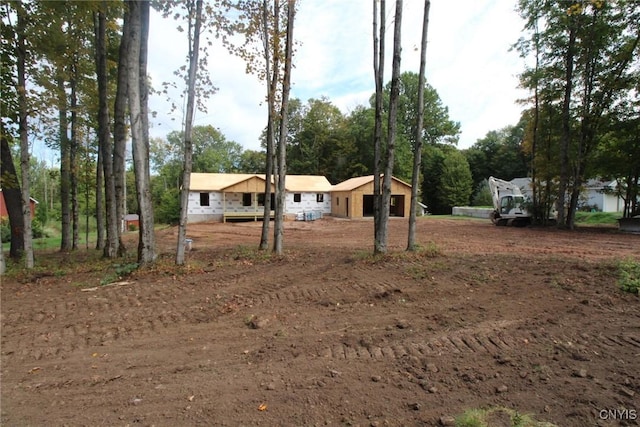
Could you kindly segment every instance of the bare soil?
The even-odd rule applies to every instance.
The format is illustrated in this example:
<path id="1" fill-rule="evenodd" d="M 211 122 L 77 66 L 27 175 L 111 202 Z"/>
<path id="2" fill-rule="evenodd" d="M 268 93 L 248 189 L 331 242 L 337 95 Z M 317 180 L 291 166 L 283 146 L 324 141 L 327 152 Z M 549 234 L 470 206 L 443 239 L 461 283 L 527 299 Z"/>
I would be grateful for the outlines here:
<path id="1" fill-rule="evenodd" d="M 616 261 L 628 256 L 640 261 L 640 237 L 606 229 L 559 230 L 494 227 L 489 221 L 426 219 L 418 221 L 419 254 L 405 254 L 407 220 L 394 218 L 390 223 L 390 254 L 383 257 L 372 257 L 372 221 L 327 218 L 313 222 L 286 222 L 284 257 L 276 258 L 254 250 L 259 241 L 260 223 L 207 224 L 189 225 L 188 235 L 194 240 L 186 268 L 174 267 L 176 229 L 158 230 L 159 261 L 154 268 L 136 272 L 105 287 L 99 284 L 115 272 L 95 255 L 85 255 L 91 262 L 73 264 L 82 254 L 45 253 L 39 257 L 57 258 L 65 266 L 24 276 L 1 278 L 1 426 L 28 426 L 357 425 L 362 426 L 451 424 L 451 418 L 473 408 L 507 408 L 559 426 L 629 426 L 640 425 L 640 298 L 618 289 Z M 137 234 L 127 235 L 133 248 Z M 504 418 L 495 425 L 509 425 Z"/>

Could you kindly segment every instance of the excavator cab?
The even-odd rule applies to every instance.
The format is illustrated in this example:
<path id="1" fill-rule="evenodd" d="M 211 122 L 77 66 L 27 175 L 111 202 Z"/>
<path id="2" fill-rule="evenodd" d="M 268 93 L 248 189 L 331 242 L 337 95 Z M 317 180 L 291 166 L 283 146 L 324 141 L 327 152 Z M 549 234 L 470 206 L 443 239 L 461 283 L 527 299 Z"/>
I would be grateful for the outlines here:
<path id="1" fill-rule="evenodd" d="M 500 211 L 501 215 L 517 215 L 525 213 L 522 206 L 524 202 L 524 197 L 516 195 L 509 195 L 501 198 L 501 202 Z"/>

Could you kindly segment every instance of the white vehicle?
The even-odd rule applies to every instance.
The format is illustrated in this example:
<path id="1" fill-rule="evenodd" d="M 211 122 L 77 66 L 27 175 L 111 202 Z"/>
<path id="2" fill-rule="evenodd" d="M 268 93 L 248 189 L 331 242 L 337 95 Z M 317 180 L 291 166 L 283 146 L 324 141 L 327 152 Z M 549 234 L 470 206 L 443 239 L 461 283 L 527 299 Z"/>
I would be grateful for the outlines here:
<path id="1" fill-rule="evenodd" d="M 493 223 L 499 226 L 509 225 L 520 226 L 525 226 L 531 224 L 531 214 L 525 209 L 525 198 L 520 189 L 515 185 L 510 182 L 493 177 L 489 177 L 488 181 L 492 196 L 494 209 L 490 216 Z"/>

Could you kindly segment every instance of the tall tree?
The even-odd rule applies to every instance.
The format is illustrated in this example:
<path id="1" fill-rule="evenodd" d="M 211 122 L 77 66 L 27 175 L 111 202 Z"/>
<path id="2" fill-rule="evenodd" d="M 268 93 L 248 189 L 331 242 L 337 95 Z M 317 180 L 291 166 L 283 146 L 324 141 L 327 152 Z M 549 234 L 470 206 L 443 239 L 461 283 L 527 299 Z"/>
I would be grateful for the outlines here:
<path id="1" fill-rule="evenodd" d="M 390 212 L 392 173 L 393 175 L 396 136 L 397 115 L 400 81 L 401 43 L 401 32 L 403 0 L 396 0 L 394 31 L 394 44 L 392 64 L 391 90 L 390 94 L 388 118 L 387 133 L 385 167 L 382 186 L 381 200 L 380 219 L 378 225 L 379 229 L 377 234 L 379 239 L 376 243 L 375 253 L 387 253 L 388 227 L 388 223 Z"/>
<path id="2" fill-rule="evenodd" d="M 108 94 L 106 26 L 106 10 L 98 10 L 94 15 L 95 37 L 96 73 L 97 78 L 99 106 L 98 115 L 98 138 L 103 169 L 106 216 L 106 241 L 103 248 L 103 255 L 108 258 L 115 258 L 118 254 L 119 230 L 119 219 L 117 215 L 117 207 L 115 183 L 115 178 L 113 168 L 113 147 L 110 130 L 110 112 L 108 102 L 109 98 Z"/>
<path id="3" fill-rule="evenodd" d="M 274 229 L 274 242 L 273 251 L 278 255 L 283 255 L 284 251 L 284 219 L 286 187 L 286 175 L 287 171 L 286 164 L 287 136 L 288 106 L 289 95 L 291 83 L 291 76 L 293 52 L 293 36 L 294 22 L 296 10 L 296 0 L 287 0 L 287 18 L 285 38 L 286 38 L 282 88 L 278 144 L 277 145 L 277 175 L 275 199 L 276 203 Z"/>
<path id="4" fill-rule="evenodd" d="M 374 200 L 374 253 L 383 252 L 382 236 L 380 236 L 381 226 L 381 208 L 382 198 L 381 183 L 382 135 L 383 113 L 383 95 L 384 73 L 385 43 L 386 21 L 386 4 L 385 0 L 373 0 L 373 60 L 375 91 L 375 115 L 373 140 L 374 152 L 373 164 L 374 188 L 373 194 Z M 381 8 L 378 11 L 378 2 Z"/>
<path id="5" fill-rule="evenodd" d="M 198 60 L 200 48 L 200 36 L 202 21 L 202 0 L 195 0 L 195 6 L 193 1 L 187 2 L 187 7 L 189 11 L 188 18 L 188 38 L 189 46 L 188 50 L 189 66 L 187 98 L 187 105 L 185 117 L 184 134 L 184 142 L 183 185 L 180 198 L 181 204 L 176 257 L 176 265 L 183 265 L 185 260 L 185 244 L 189 195 L 190 189 L 190 177 L 192 169 L 192 138 L 193 118 L 195 107 L 195 97 L 196 93 L 195 86 L 196 74 L 198 66 Z"/>
<path id="6" fill-rule="evenodd" d="M 136 188 L 140 222 L 138 253 L 138 262 L 141 266 L 153 263 L 156 259 L 153 208 L 150 189 L 149 147 L 147 109 L 146 56 L 149 20 L 149 1 L 128 0 L 127 4 L 129 8 L 129 31 L 122 37 L 128 37 L 129 50 L 126 57 L 128 72 L 128 98 Z"/>
<path id="7" fill-rule="evenodd" d="M 418 204 L 418 193 L 419 179 L 421 167 L 422 145 L 422 138 L 424 118 L 424 93 L 425 79 L 426 57 L 428 27 L 430 6 L 430 0 L 425 0 L 423 16 L 423 21 L 421 41 L 420 66 L 419 71 L 417 109 L 416 140 L 414 145 L 413 154 L 414 159 L 413 163 L 412 178 L 411 182 L 412 186 L 409 219 L 409 226 L 407 250 L 414 251 L 416 247 L 415 239 L 416 225 L 416 215 Z"/>
<path id="8" fill-rule="evenodd" d="M 9 220 L 11 235 L 11 241 L 9 255 L 11 259 L 18 260 L 22 258 L 24 251 L 24 218 L 22 214 L 22 205 L 20 183 L 15 167 L 11 150 L 9 143 L 9 137 L 3 123 L 0 123 L 0 186 L 7 210 Z"/>
<path id="9" fill-rule="evenodd" d="M 127 133 L 126 123 L 128 82 L 127 79 L 128 74 L 126 57 L 129 49 L 129 37 L 120 37 L 120 44 L 118 48 L 118 59 L 116 89 L 115 93 L 113 113 L 114 117 L 113 124 L 113 170 L 116 204 L 116 218 L 118 222 L 123 221 L 125 213 L 127 215 L 126 190 L 126 155 Z M 122 237 L 122 226 L 118 226 L 118 254 L 122 257 L 126 252 L 126 247 Z M 129 25 L 129 15 L 128 8 L 124 6 L 122 34 L 127 34 Z M 101 206 L 96 207 L 100 213 Z M 98 239 L 99 246 L 102 239 Z M 98 191 L 98 197 L 102 192 Z M 100 225 L 98 229 L 100 233 Z"/>
<path id="10" fill-rule="evenodd" d="M 18 104 L 18 129 L 20 141 L 21 165 L 22 204 L 24 255 L 25 266 L 28 270 L 34 267 L 34 259 L 32 239 L 32 228 L 30 198 L 30 155 L 27 123 L 29 114 L 28 109 L 26 78 L 27 56 L 26 31 L 26 18 L 24 9 L 20 6 L 17 10 L 16 42 L 16 61 Z"/>

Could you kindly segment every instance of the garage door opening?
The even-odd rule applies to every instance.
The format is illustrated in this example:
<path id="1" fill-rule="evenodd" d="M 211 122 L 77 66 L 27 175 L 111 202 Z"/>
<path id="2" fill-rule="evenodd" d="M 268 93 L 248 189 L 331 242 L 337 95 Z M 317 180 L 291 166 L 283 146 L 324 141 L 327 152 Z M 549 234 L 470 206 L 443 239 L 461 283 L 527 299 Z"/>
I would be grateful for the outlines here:
<path id="1" fill-rule="evenodd" d="M 392 195 L 391 197 L 390 216 L 405 217 L 405 195 Z M 372 217 L 374 214 L 374 195 L 363 195 L 363 217 Z"/>

